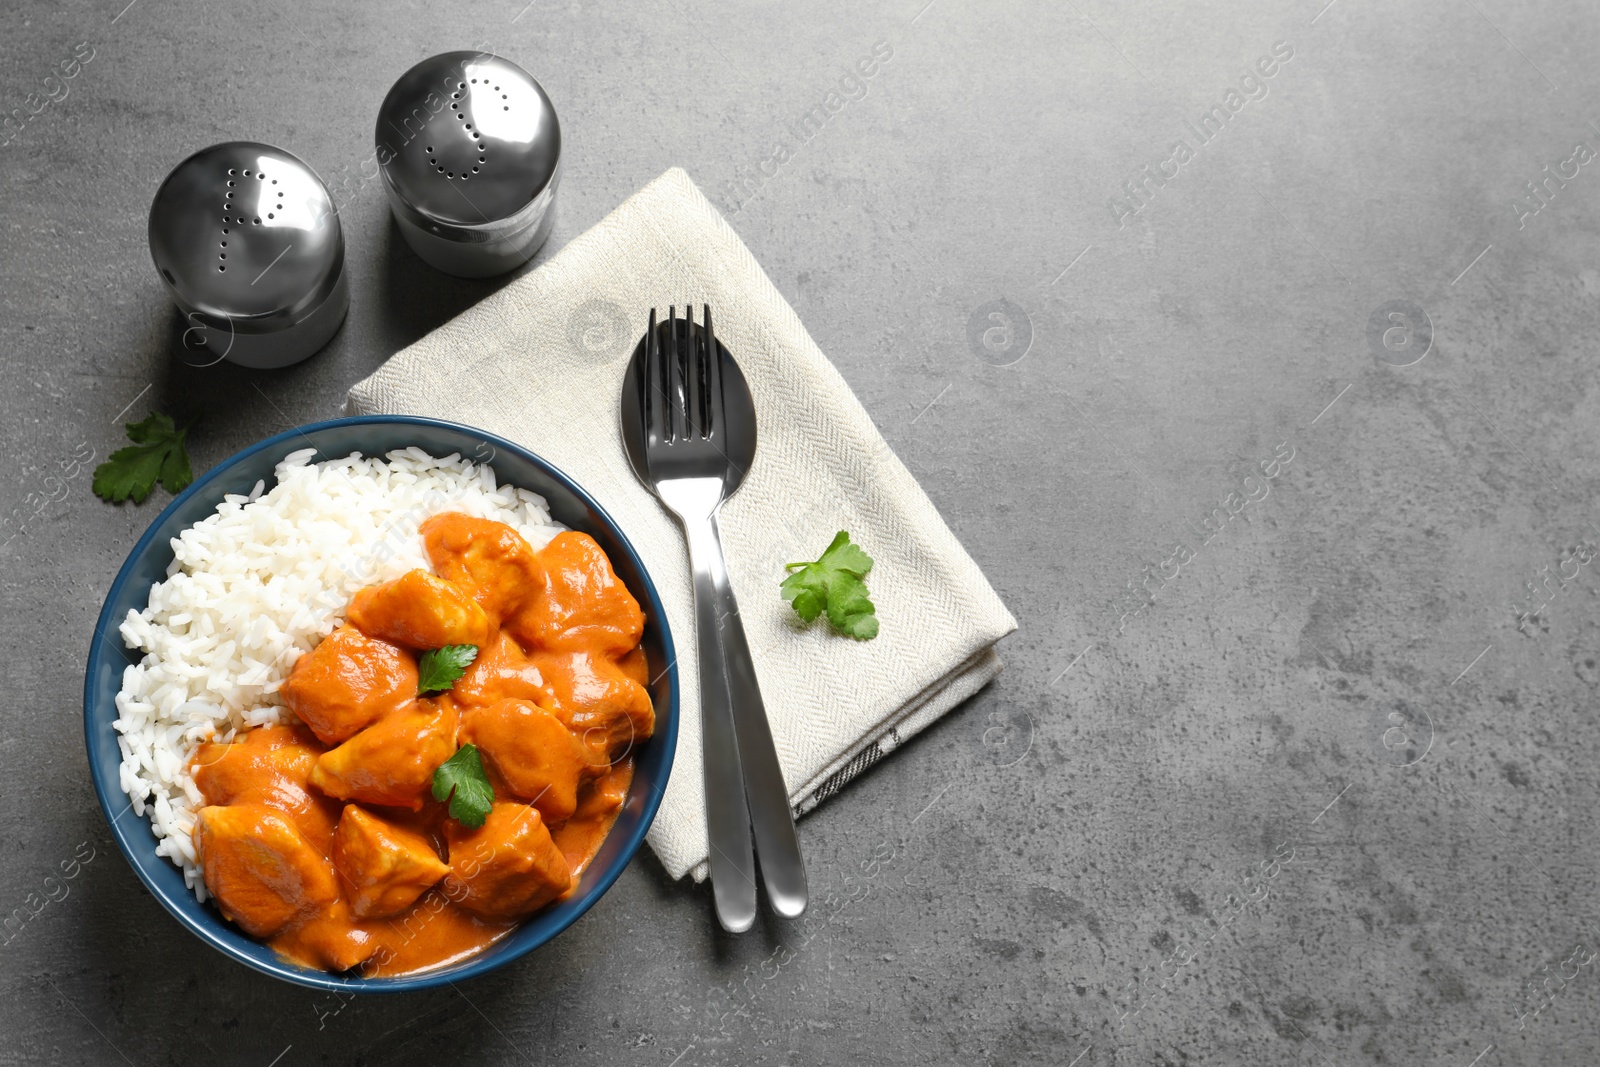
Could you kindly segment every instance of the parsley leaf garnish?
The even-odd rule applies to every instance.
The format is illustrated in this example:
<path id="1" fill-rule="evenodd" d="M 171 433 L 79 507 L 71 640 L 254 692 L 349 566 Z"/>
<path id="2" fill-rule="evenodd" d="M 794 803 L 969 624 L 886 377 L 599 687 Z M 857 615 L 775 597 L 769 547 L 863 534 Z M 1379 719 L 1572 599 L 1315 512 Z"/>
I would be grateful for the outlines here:
<path id="1" fill-rule="evenodd" d="M 479 650 L 477 646 L 468 644 L 451 645 L 425 652 L 419 659 L 418 696 L 449 690 L 476 658 Z"/>
<path id="2" fill-rule="evenodd" d="M 469 743 L 461 746 L 451 758 L 437 768 L 433 775 L 432 794 L 437 801 L 449 801 L 449 815 L 467 827 L 475 829 L 482 826 L 490 811 L 494 795 L 476 747 Z"/>
<path id="3" fill-rule="evenodd" d="M 864 579 L 873 566 L 873 559 L 859 546 L 851 543 L 847 532 L 841 530 L 818 560 L 786 564 L 786 570 L 791 571 L 781 584 L 781 593 L 805 622 L 812 622 L 825 611 L 832 626 L 841 633 L 859 640 L 869 640 L 878 634 L 879 624 Z"/>
<path id="4" fill-rule="evenodd" d="M 177 429 L 171 416 L 153 412 L 140 422 L 124 424 L 127 435 L 134 444 L 115 451 L 93 472 L 92 491 L 105 501 L 119 503 L 131 497 L 136 504 L 144 502 L 158 480 L 171 493 L 178 494 L 194 480 L 185 446 L 187 428 Z"/>

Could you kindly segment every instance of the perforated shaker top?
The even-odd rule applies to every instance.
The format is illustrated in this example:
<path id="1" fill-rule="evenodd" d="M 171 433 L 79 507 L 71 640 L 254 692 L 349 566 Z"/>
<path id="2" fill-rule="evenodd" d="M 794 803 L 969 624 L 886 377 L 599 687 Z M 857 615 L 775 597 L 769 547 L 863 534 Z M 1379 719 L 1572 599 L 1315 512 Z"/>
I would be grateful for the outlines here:
<path id="1" fill-rule="evenodd" d="M 325 186 L 307 164 L 288 152 L 257 142 L 229 142 L 202 149 L 178 165 L 165 179 L 153 200 L 149 220 L 149 242 L 154 263 L 180 306 L 228 319 L 243 329 L 271 330 L 291 327 L 315 310 L 334 290 L 343 268 L 344 248 L 339 218 Z"/>
<path id="2" fill-rule="evenodd" d="M 435 55 L 411 68 L 393 86 L 382 104 L 374 133 L 378 156 L 391 192 L 426 218 L 455 225 L 476 226 L 508 219 L 529 205 L 550 184 L 560 161 L 560 129 L 553 107 L 541 86 L 524 69 L 500 57 L 472 50 Z"/>

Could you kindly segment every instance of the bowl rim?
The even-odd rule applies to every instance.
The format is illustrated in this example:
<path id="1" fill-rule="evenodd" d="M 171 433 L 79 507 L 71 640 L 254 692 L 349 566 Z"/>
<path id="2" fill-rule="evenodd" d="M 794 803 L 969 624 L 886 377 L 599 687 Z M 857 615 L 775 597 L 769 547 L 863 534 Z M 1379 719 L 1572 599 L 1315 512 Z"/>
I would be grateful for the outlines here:
<path id="1" fill-rule="evenodd" d="M 679 722 L 679 689 L 676 652 L 667 618 L 653 579 L 620 525 L 589 493 L 561 469 L 525 447 L 486 430 L 459 422 L 412 415 L 364 415 L 331 419 L 298 426 L 255 443 L 215 464 L 170 501 L 150 522 L 128 554 L 106 594 L 92 634 L 85 665 L 83 723 L 90 774 L 101 811 L 122 854 L 143 885 L 181 925 L 223 955 L 258 972 L 304 987 L 343 993 L 382 994 L 422 990 L 480 976 L 520 958 L 556 938 L 580 918 L 612 886 L 637 853 L 657 813 L 673 766 Z M 114 815 L 113 799 L 126 797 L 115 774 L 109 782 L 99 771 L 103 748 L 117 746 L 115 727 L 97 730 L 93 722 L 95 678 L 109 648 L 123 651 L 118 620 L 111 619 L 112 606 L 132 577 L 136 561 L 147 555 L 167 517 L 240 462 L 300 437 L 311 447 L 318 447 L 307 436 L 317 431 L 363 425 L 416 426 L 465 433 L 534 465 L 576 497 L 614 535 L 642 580 L 651 616 L 660 629 L 667 669 L 668 697 L 665 727 L 651 736 L 666 748 L 660 781 L 645 796 L 639 823 L 628 835 L 614 865 L 600 872 L 563 920 L 542 936 L 500 952 L 482 951 L 455 965 L 394 977 L 349 977 L 302 967 L 280 957 L 260 958 L 245 954 L 222 936 L 225 920 L 184 887 L 183 897 L 208 918 L 203 923 L 153 880 L 135 858 L 129 830 L 121 819 L 132 810 L 131 799 Z M 152 843 L 148 817 L 140 815 L 133 820 Z"/>

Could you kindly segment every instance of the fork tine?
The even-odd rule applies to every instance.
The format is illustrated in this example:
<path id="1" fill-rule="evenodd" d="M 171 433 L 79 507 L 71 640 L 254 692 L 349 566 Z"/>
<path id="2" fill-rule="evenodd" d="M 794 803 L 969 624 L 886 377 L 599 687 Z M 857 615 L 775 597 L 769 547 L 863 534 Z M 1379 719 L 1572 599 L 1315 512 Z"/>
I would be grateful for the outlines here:
<path id="1" fill-rule="evenodd" d="M 685 304 L 686 315 L 683 324 L 684 337 L 680 344 L 678 364 L 682 425 L 682 439 L 691 440 L 699 437 L 695 414 L 694 389 L 695 385 L 694 368 L 694 345 L 692 315 L 692 305 Z"/>
<path id="2" fill-rule="evenodd" d="M 704 433 L 708 440 L 716 441 L 726 436 L 723 425 L 725 406 L 719 354 L 713 330 L 712 316 L 709 304 L 703 304 L 703 331 L 706 355 L 704 382 L 705 409 L 704 416 Z"/>
<path id="3" fill-rule="evenodd" d="M 645 337 L 645 362 L 638 380 L 638 389 L 641 408 L 641 423 L 645 429 L 647 445 L 663 440 L 663 416 L 665 412 L 665 399 L 660 390 L 660 350 L 656 335 L 657 326 L 656 311 L 653 307 L 650 311 L 648 328 Z"/>
<path id="4" fill-rule="evenodd" d="M 678 304 L 668 304 L 667 309 L 667 406 L 667 441 L 689 436 L 680 432 L 686 414 L 683 405 L 683 366 L 682 353 L 678 347 Z"/>
<path id="5" fill-rule="evenodd" d="M 685 331 L 687 346 L 685 365 L 686 411 L 689 436 L 694 437 L 704 437 L 706 430 L 706 414 L 699 344 L 695 334 L 692 304 L 686 304 Z"/>

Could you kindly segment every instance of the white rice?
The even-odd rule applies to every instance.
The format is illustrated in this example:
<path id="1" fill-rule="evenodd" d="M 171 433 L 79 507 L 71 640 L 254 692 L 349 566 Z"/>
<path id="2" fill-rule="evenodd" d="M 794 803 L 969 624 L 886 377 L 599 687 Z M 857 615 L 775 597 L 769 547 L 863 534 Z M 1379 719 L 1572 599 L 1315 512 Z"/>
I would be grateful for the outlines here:
<path id="1" fill-rule="evenodd" d="M 277 693 L 297 659 L 340 624 L 351 596 L 359 589 L 428 565 L 418 525 L 435 514 L 451 510 L 508 523 L 539 550 L 561 529 L 550 520 L 545 499 L 527 490 L 496 484 L 494 472 L 453 454 L 439 460 L 414 447 L 377 459 L 352 456 L 310 465 L 313 448 L 291 454 L 278 465 L 270 492 L 259 482 L 249 496 L 228 495 L 213 515 L 183 531 L 171 544 L 175 555 L 165 580 L 154 585 L 144 611 L 130 611 L 119 630 L 127 647 L 145 653 L 140 663 L 126 668 L 117 701 L 121 785 L 139 816 L 149 814 L 159 853 L 182 868 L 186 882 L 202 901 L 207 897 L 192 838 L 195 814 L 205 803 L 187 768 L 196 746 L 210 740 L 228 741 L 249 728 L 292 720 Z"/>

